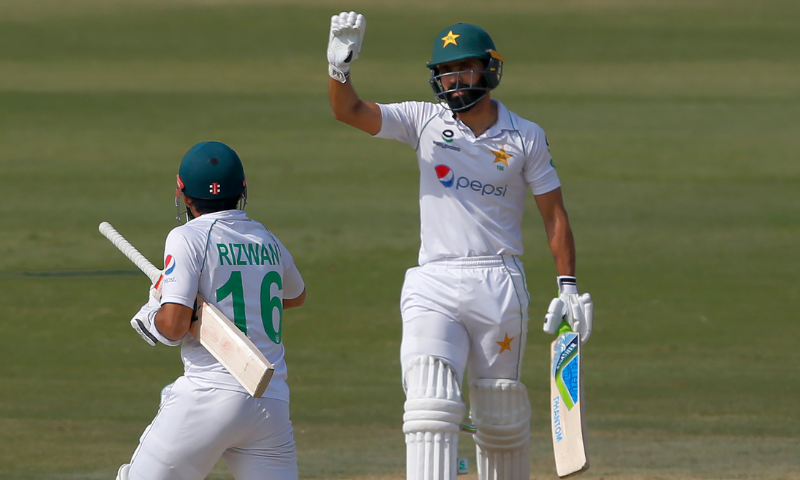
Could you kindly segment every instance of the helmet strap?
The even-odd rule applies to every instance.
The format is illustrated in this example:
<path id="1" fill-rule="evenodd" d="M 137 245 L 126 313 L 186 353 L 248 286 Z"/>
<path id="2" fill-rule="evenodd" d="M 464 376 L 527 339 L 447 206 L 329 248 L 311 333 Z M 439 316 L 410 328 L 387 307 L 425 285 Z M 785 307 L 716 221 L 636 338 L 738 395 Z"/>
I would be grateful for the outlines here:
<path id="1" fill-rule="evenodd" d="M 244 190 L 240 196 L 237 207 L 238 211 L 239 210 L 245 211 L 244 210 L 247 204 L 247 188 L 245 184 Z"/>

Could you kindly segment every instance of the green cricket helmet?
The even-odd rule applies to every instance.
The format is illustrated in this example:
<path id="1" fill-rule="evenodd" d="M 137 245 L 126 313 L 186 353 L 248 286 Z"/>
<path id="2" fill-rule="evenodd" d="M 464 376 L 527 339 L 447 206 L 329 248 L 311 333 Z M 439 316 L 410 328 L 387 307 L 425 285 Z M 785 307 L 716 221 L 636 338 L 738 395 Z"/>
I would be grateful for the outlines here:
<path id="1" fill-rule="evenodd" d="M 246 195 L 247 191 L 246 178 L 241 160 L 235 151 L 223 143 L 214 141 L 197 143 L 183 157 L 179 169 L 175 202 L 180 214 L 179 202 L 181 195 L 203 201 L 240 199 L 239 203 L 242 209 L 246 203 Z"/>
<path id="2" fill-rule="evenodd" d="M 444 102 L 455 112 L 467 111 L 480 101 L 487 93 L 499 85 L 502 75 L 504 58 L 495 50 L 495 44 L 487 32 L 481 27 L 466 23 L 458 23 L 442 30 L 436 37 L 433 48 L 432 59 L 426 66 L 431 69 L 430 84 L 438 101 Z M 471 58 L 480 59 L 483 63 L 485 69 L 478 71 L 439 72 L 438 65 Z M 450 76 L 456 81 L 445 89 L 441 80 Z M 469 74 L 469 81 L 464 81 L 465 74 Z"/>

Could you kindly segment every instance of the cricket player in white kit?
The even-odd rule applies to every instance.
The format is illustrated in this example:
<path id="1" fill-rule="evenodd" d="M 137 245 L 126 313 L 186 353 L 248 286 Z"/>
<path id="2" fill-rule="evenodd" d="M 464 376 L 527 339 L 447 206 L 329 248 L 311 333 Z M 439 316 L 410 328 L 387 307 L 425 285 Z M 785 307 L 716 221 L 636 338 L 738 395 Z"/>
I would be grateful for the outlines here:
<path id="1" fill-rule="evenodd" d="M 142 436 L 130 464 L 123 465 L 118 472 L 117 480 L 203 480 L 222 456 L 236 480 L 296 480 L 298 476 L 295 445 L 289 414 L 289 392 L 281 333 L 283 310 L 303 305 L 305 298 L 305 286 L 291 255 L 277 237 L 262 224 L 248 218 L 243 209 L 246 202 L 246 182 L 241 160 L 232 149 L 220 142 L 203 142 L 191 148 L 180 163 L 176 207 L 183 196 L 189 222 L 170 231 L 166 241 L 163 278 L 159 293 L 151 288 L 151 300 L 133 317 L 132 325 L 148 344 L 180 345 L 185 371 L 165 392 L 158 414 Z M 198 292 L 236 324 L 276 368 L 263 398 L 253 398 L 237 381 L 189 332 Z"/>
<path id="2" fill-rule="evenodd" d="M 559 297 L 552 300 L 545 318 L 544 331 L 555 334 L 563 320 L 586 341 L 592 330 L 592 303 L 589 294 L 579 295 L 575 275 L 575 246 L 556 171 L 544 132 L 537 124 L 517 116 L 488 93 L 500 84 L 503 61 L 488 33 L 478 26 L 460 23 L 444 29 L 434 38 L 430 82 L 439 103 L 415 102 L 376 104 L 359 99 L 350 81 L 350 65 L 358 56 L 367 24 L 363 16 L 351 11 L 332 16 L 328 48 L 330 100 L 335 118 L 381 138 L 391 138 L 408 144 L 416 151 L 420 172 L 421 245 L 418 266 L 407 271 L 401 297 L 403 332 L 400 359 L 407 398 L 403 420 L 407 447 L 407 479 L 412 480 L 451 480 L 456 477 L 458 432 L 466 409 L 460 391 L 465 370 L 469 372 L 470 412 L 477 429 L 475 436 L 479 480 L 516 480 L 529 478 L 529 441 L 530 403 L 520 376 L 527 331 L 529 297 L 520 256 L 523 252 L 520 228 L 525 197 L 530 188 L 541 214 L 558 273 Z"/>

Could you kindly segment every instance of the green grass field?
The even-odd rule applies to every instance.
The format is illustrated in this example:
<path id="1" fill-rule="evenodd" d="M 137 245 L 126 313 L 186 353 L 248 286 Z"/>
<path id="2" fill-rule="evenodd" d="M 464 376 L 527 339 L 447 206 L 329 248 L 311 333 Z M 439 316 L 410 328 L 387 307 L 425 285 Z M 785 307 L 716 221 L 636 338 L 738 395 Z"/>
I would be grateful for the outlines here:
<path id="1" fill-rule="evenodd" d="M 284 333 L 302 478 L 402 479 L 404 469 L 398 299 L 405 268 L 415 265 L 419 242 L 415 153 L 404 144 L 376 139 L 333 121 L 328 103 L 325 52 L 330 15 L 355 8 L 369 19 L 364 47 L 352 73 L 360 96 L 377 102 L 432 99 L 425 67 L 435 33 L 449 24 L 464 20 L 485 26 L 506 59 L 505 76 L 494 97 L 547 130 L 578 243 L 580 287 L 595 298 L 595 332 L 583 352 L 591 468 L 581 479 L 800 479 L 800 327 L 796 311 L 800 293 L 800 3 L 788 0 L 497 0 L 492 2 L 179 0 L 4 0 L 0 5 L 0 172 L 2 184 L 0 247 L 0 479 L 112 479 L 157 410 L 159 390 L 182 372 L 177 349 L 147 347 L 127 324 L 147 296 L 148 281 L 96 231 L 100 221 L 110 221 L 151 259 L 158 259 L 174 219 L 174 177 L 182 155 L 193 143 L 216 138 L 240 152 L 248 175 L 251 216 L 269 226 L 291 250 L 307 282 L 308 304 L 285 315 Z M 547 362 L 549 340 L 537 326 L 555 289 L 555 270 L 532 197 L 524 225 L 531 320 L 524 377 L 533 405 L 531 456 L 533 478 L 556 478 L 549 435 Z M 221 462 L 209 479 L 232 479 Z M 463 436 L 461 450 L 471 452 L 472 440 Z"/>

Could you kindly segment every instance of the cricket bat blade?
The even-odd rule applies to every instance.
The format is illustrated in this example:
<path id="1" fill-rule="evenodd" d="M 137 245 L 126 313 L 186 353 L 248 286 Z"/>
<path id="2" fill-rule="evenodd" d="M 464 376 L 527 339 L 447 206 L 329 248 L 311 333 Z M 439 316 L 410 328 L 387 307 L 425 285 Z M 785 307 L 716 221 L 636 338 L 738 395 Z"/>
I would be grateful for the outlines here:
<path id="1" fill-rule="evenodd" d="M 214 305 L 204 300 L 198 292 L 198 305 L 197 316 L 198 320 L 193 323 L 189 331 L 236 379 L 253 397 L 260 398 L 266 389 L 272 377 L 275 368 L 252 343 L 250 339 L 240 330 Z"/>
<path id="2" fill-rule="evenodd" d="M 550 400 L 552 433 L 556 470 L 560 478 L 570 477 L 589 469 L 589 461 L 585 441 L 585 422 L 580 341 L 579 333 L 573 332 L 566 332 L 559 335 L 551 345 L 551 367 L 550 371 L 551 391 Z"/>

